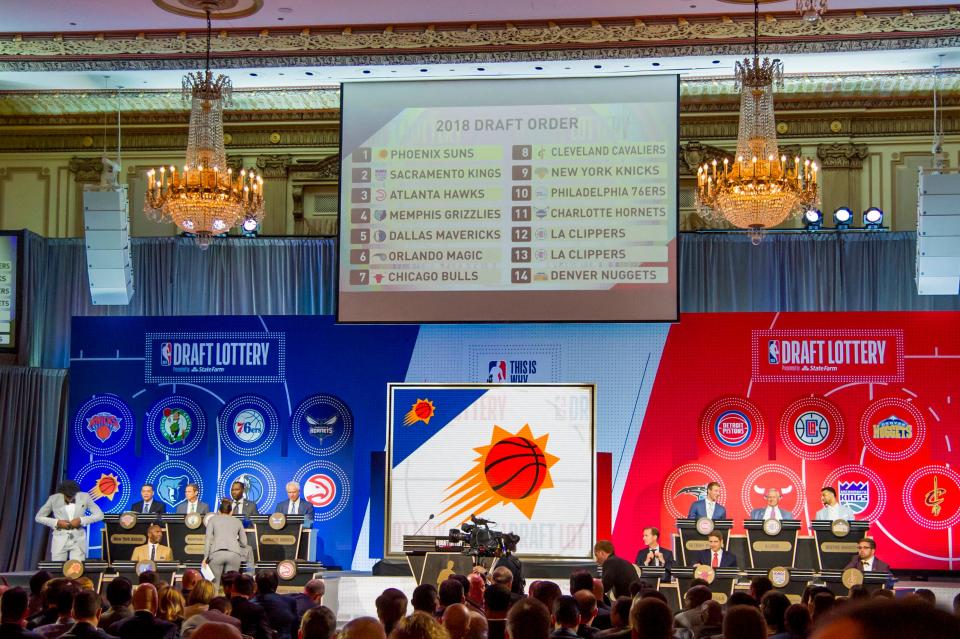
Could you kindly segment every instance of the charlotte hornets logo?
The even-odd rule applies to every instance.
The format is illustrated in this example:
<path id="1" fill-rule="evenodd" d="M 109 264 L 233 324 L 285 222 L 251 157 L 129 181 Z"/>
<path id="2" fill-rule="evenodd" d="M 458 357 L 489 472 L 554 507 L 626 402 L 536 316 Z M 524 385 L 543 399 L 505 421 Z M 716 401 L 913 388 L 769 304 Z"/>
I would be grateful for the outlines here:
<path id="1" fill-rule="evenodd" d="M 315 455 L 329 455 L 341 450 L 351 440 L 353 425 L 353 417 L 349 407 L 333 395 L 317 394 L 303 400 L 293 414 L 292 423 L 294 439 L 305 452 Z"/>
<path id="2" fill-rule="evenodd" d="M 164 474 L 159 477 L 156 484 L 157 497 L 163 502 L 172 507 L 175 507 L 185 499 L 185 489 L 190 480 L 186 475 L 170 476 Z"/>

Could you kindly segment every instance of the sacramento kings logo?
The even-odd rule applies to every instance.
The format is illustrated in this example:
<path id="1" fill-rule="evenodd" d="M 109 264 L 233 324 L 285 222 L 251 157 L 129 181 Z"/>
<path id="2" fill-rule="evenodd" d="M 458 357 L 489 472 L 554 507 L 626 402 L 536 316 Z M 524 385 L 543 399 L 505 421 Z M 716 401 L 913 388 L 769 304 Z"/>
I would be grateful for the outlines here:
<path id="1" fill-rule="evenodd" d="M 798 440 L 802 443 L 808 446 L 815 446 L 825 441 L 830 433 L 830 425 L 827 419 L 820 413 L 813 411 L 808 411 L 799 416 L 794 423 L 794 432 Z"/>
<path id="2" fill-rule="evenodd" d="M 841 481 L 837 484 L 839 489 L 838 496 L 838 501 L 850 507 L 851 511 L 855 514 L 859 514 L 865 511 L 870 505 L 870 483 L 867 479 L 863 481 Z"/>

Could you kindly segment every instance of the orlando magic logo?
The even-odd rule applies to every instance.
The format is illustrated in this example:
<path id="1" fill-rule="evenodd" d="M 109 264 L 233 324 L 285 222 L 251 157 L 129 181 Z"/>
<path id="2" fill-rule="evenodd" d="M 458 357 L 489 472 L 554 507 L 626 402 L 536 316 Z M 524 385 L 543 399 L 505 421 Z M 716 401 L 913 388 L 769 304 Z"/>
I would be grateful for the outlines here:
<path id="1" fill-rule="evenodd" d="M 840 481 L 838 484 L 838 501 L 850 507 L 854 514 L 859 514 L 865 511 L 869 507 L 870 501 L 870 489 L 868 480 L 862 481 Z"/>
<path id="2" fill-rule="evenodd" d="M 186 486 L 189 482 L 189 478 L 185 475 L 173 476 L 161 475 L 157 480 L 156 490 L 157 496 L 161 501 L 174 508 L 185 499 L 185 490 Z"/>
<path id="3" fill-rule="evenodd" d="M 825 441 L 830 433 L 830 425 L 827 419 L 821 413 L 814 411 L 808 411 L 798 416 L 794 423 L 794 432 L 798 440 L 802 443 L 808 446 L 815 446 Z"/>

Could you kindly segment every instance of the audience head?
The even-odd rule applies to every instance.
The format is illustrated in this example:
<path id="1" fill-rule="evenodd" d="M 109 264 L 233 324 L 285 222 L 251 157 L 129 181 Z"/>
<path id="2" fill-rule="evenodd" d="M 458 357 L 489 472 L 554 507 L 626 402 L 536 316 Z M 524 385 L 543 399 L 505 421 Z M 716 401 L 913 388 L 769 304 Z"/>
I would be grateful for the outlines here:
<path id="1" fill-rule="evenodd" d="M 594 578 L 592 591 L 597 601 L 603 601 L 605 595 L 602 580 L 598 578 Z"/>
<path id="2" fill-rule="evenodd" d="M 159 578 L 156 572 L 149 570 L 145 570 L 138 575 L 138 584 L 143 584 L 148 583 L 154 586 L 158 586 Z"/>
<path id="3" fill-rule="evenodd" d="M 910 599 L 898 600 L 873 599 L 869 601 L 839 606 L 817 622 L 812 639 L 902 639 L 908 637 L 921 637 L 925 639 L 954 639 L 960 636 L 960 619 L 944 611 L 932 607 L 926 603 Z"/>
<path id="4" fill-rule="evenodd" d="M 494 584 L 506 587 L 508 591 L 512 589 L 513 574 L 506 566 L 499 566 L 492 571 L 491 579 Z"/>
<path id="5" fill-rule="evenodd" d="M 773 590 L 773 585 L 769 577 L 762 575 L 754 577 L 751 581 L 749 591 L 752 597 L 759 602 L 767 592 Z"/>
<path id="6" fill-rule="evenodd" d="M 815 622 L 835 606 L 836 599 L 832 592 L 819 592 L 812 599 L 812 605 L 811 616 L 813 621 Z"/>
<path id="7" fill-rule="evenodd" d="M 585 590 L 579 590 L 573 596 L 577 603 L 581 618 L 581 624 L 586 625 L 590 625 L 592 621 L 596 616 L 598 611 L 597 601 L 592 592 Z"/>
<path id="8" fill-rule="evenodd" d="M 432 584 L 425 583 L 416 587 L 413 592 L 411 601 L 414 611 L 419 611 L 428 613 L 433 616 L 438 607 L 439 598 L 437 590 Z"/>
<path id="9" fill-rule="evenodd" d="M 208 621 L 197 627 L 191 635 L 192 639 L 242 639 L 240 631 L 237 627 L 227 623 L 215 622 Z"/>
<path id="10" fill-rule="evenodd" d="M 298 639 L 332 639 L 336 631 L 336 619 L 332 611 L 324 605 L 308 609 L 301 621 L 298 633 Z"/>
<path id="11" fill-rule="evenodd" d="M 710 586 L 709 582 L 701 578 L 692 578 L 689 587 L 700 586 Z"/>
<path id="12" fill-rule="evenodd" d="M 828 587 L 821 585 L 817 586 L 807 586 L 804 590 L 803 594 L 801 598 L 801 603 L 812 608 L 812 601 L 815 596 L 821 592 L 831 594 L 833 593 Z"/>
<path id="13" fill-rule="evenodd" d="M 325 582 L 321 579 L 311 579 L 304 586 L 303 594 L 307 596 L 314 601 L 318 603 L 321 601 L 325 593 Z"/>
<path id="14" fill-rule="evenodd" d="M 531 589 L 530 596 L 544 604 L 547 610 L 552 611 L 556 601 L 562 594 L 562 592 L 557 584 L 551 581 L 543 580 L 535 583 L 535 587 Z"/>
<path id="15" fill-rule="evenodd" d="M 216 594 L 215 587 L 212 582 L 204 580 L 199 580 L 190 591 L 187 603 L 190 605 L 200 605 L 209 604 Z"/>
<path id="16" fill-rule="evenodd" d="M 511 607 L 507 616 L 506 633 L 510 639 L 548 639 L 551 631 L 551 615 L 547 608 L 541 601 L 529 597 L 519 601 Z"/>
<path id="17" fill-rule="evenodd" d="M 132 598 L 132 585 L 130 581 L 123 577 L 117 577 L 109 582 L 106 588 L 106 597 L 111 606 L 115 607 L 129 605 Z"/>
<path id="18" fill-rule="evenodd" d="M 252 596 L 254 592 L 254 579 L 246 574 L 238 574 L 233 583 L 233 595 L 248 598 Z"/>
<path id="19" fill-rule="evenodd" d="M 690 610 L 698 608 L 706 601 L 710 600 L 712 597 L 712 591 L 708 586 L 702 585 L 689 588 L 686 592 L 684 596 L 685 609 Z"/>
<path id="20" fill-rule="evenodd" d="M 279 577 L 277 571 L 272 569 L 270 570 L 261 570 L 256 573 L 256 588 L 259 595 L 272 594 L 276 592 L 279 584 Z"/>
<path id="21" fill-rule="evenodd" d="M 478 604 L 482 603 L 485 587 L 485 582 L 482 576 L 472 572 L 468 577 L 468 581 L 467 598 Z"/>
<path id="22" fill-rule="evenodd" d="M 723 619 L 723 609 L 719 602 L 712 599 L 705 602 L 700 606 L 701 620 L 705 626 L 721 626 Z"/>
<path id="23" fill-rule="evenodd" d="M 658 599 L 664 603 L 668 603 L 668 601 L 665 594 L 655 589 L 651 588 L 646 588 L 648 589 L 643 590 L 640 596 L 641 599 L 651 598 Z"/>
<path id="24" fill-rule="evenodd" d="M 594 558 L 598 564 L 603 564 L 608 557 L 615 554 L 615 550 L 613 544 L 608 540 L 599 540 L 594 547 Z"/>
<path id="25" fill-rule="evenodd" d="M 486 618 L 478 612 L 474 611 L 469 611 L 470 619 L 468 625 L 467 632 L 463 639 L 487 639 L 488 633 L 488 624 Z"/>
<path id="26" fill-rule="evenodd" d="M 226 596 L 228 597 L 232 596 L 235 582 L 240 573 L 236 571 L 226 571 L 221 576 L 221 586 Z"/>
<path id="27" fill-rule="evenodd" d="M 630 612 L 633 602 L 632 597 L 622 596 L 617 598 L 611 607 L 610 616 L 611 614 L 611 624 L 613 628 L 624 628 L 629 626 L 630 622 Z"/>
<path id="28" fill-rule="evenodd" d="M 99 594 L 92 590 L 85 590 L 79 592 L 74 599 L 73 608 L 73 616 L 76 621 L 84 621 L 96 626 L 101 612 L 101 599 Z"/>
<path id="29" fill-rule="evenodd" d="M 634 581 L 629 584 L 629 594 L 632 599 L 640 595 L 644 588 L 646 582 L 640 581 Z"/>
<path id="30" fill-rule="evenodd" d="M 181 578 L 181 588 L 185 591 L 191 591 L 199 582 L 203 580 L 201 573 L 197 570 L 192 568 L 184 571 Z"/>
<path id="31" fill-rule="evenodd" d="M 581 590 L 593 591 L 593 576 L 588 572 L 584 570 L 572 572 L 570 578 L 569 594 L 572 595 Z"/>
<path id="32" fill-rule="evenodd" d="M 744 605 L 756 608 L 758 605 L 757 601 L 749 594 L 743 591 L 735 591 L 727 598 L 726 608 L 729 609 L 735 606 Z"/>
<path id="33" fill-rule="evenodd" d="M 70 616 L 72 611 L 75 597 L 79 589 L 73 582 L 69 580 L 60 587 L 55 601 L 57 613 L 62 617 L 66 617 Z"/>
<path id="34" fill-rule="evenodd" d="M 808 608 L 801 604 L 791 604 L 784 613 L 784 624 L 785 630 L 795 637 L 804 637 L 808 636 L 811 619 Z"/>
<path id="35" fill-rule="evenodd" d="M 406 614 L 408 602 L 406 595 L 398 589 L 394 588 L 388 588 L 382 592 L 376 600 L 377 615 L 384 628 L 386 633 L 390 633 L 398 621 L 403 618 Z"/>
<path id="36" fill-rule="evenodd" d="M 484 594 L 484 607 L 488 617 L 497 617 L 502 618 L 510 608 L 511 602 L 511 592 L 502 586 L 494 585 L 485 589 Z"/>
<path id="37" fill-rule="evenodd" d="M 383 627 L 378 620 L 371 617 L 358 617 L 348 622 L 338 636 L 338 639 L 386 639 L 386 634 Z"/>
<path id="38" fill-rule="evenodd" d="M 748 605 L 737 605 L 728 609 L 723 621 L 723 631 L 722 635 L 724 639 L 767 639 L 767 629 L 762 616 L 756 607 Z"/>
<path id="39" fill-rule="evenodd" d="M 30 579 L 29 584 L 30 594 L 34 596 L 40 595 L 44 585 L 53 578 L 50 572 L 45 570 L 40 570 L 33 574 Z"/>
<path id="40" fill-rule="evenodd" d="M 463 603 L 465 600 L 463 587 L 459 580 L 452 578 L 448 578 L 440 584 L 438 592 L 438 597 L 440 605 L 444 607 L 454 604 Z"/>
<path id="41" fill-rule="evenodd" d="M 928 604 L 932 606 L 936 606 L 936 595 L 931 589 L 921 588 L 916 590 L 909 596 L 911 597 Z"/>
<path id="42" fill-rule="evenodd" d="M 871 598 L 877 598 L 894 599 L 896 596 L 894 591 L 887 589 L 876 589 L 870 594 Z"/>
<path id="43" fill-rule="evenodd" d="M 563 595 L 555 599 L 553 610 L 553 620 L 555 624 L 576 631 L 581 622 L 579 608 L 576 599 L 570 595 Z"/>
<path id="44" fill-rule="evenodd" d="M 182 594 L 175 589 L 168 587 L 159 593 L 157 616 L 161 619 L 169 621 L 182 621 L 184 609 L 184 602 Z"/>
<path id="45" fill-rule="evenodd" d="M 4 623 L 20 624 L 26 619 L 28 608 L 28 603 L 29 597 L 27 591 L 19 587 L 14 587 L 6 590 L 0 597 L 0 619 Z"/>
<path id="46" fill-rule="evenodd" d="M 848 595 L 848 599 L 852 601 L 863 599 L 870 599 L 870 593 L 863 584 L 855 584 L 849 588 Z"/>
<path id="47" fill-rule="evenodd" d="M 956 615 L 960 615 L 960 592 L 954 598 L 952 603 L 953 607 L 953 610 Z"/>
<path id="48" fill-rule="evenodd" d="M 785 594 L 772 590 L 765 593 L 760 600 L 760 609 L 766 624 L 769 629 L 778 633 L 784 631 L 784 625 L 785 621 L 784 616 L 787 609 L 790 605 L 790 601 Z"/>
<path id="49" fill-rule="evenodd" d="M 630 612 L 630 623 L 633 639 L 671 639 L 673 631 L 673 615 L 668 605 L 657 598 L 650 597 L 637 600 L 633 605 Z"/>
<path id="50" fill-rule="evenodd" d="M 210 599 L 208 606 L 210 610 L 216 610 L 228 616 L 232 613 L 232 605 L 228 597 L 224 596 L 218 596 Z"/>
<path id="51" fill-rule="evenodd" d="M 463 639 L 467 631 L 469 623 L 469 612 L 463 603 L 453 603 L 446 606 L 442 619 L 442 624 L 446 628 L 450 635 L 451 639 Z"/>
<path id="52" fill-rule="evenodd" d="M 150 583 L 144 583 L 139 585 L 133 594 L 133 605 L 134 609 L 139 611 L 143 610 L 148 611 L 152 614 L 156 614 L 158 606 L 158 594 L 155 586 Z"/>
<path id="53" fill-rule="evenodd" d="M 449 639 L 449 634 L 445 628 L 434 620 L 433 616 L 424 612 L 414 612 L 413 614 L 399 621 L 390 635 L 390 639 Z"/>

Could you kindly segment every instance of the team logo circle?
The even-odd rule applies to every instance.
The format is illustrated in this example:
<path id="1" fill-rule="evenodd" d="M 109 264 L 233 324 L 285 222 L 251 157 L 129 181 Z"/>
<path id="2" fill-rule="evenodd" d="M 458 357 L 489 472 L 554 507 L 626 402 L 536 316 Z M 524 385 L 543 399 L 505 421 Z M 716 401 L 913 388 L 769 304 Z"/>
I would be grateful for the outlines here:
<path id="1" fill-rule="evenodd" d="M 268 401 L 254 394 L 236 398 L 225 405 L 218 415 L 218 426 L 223 444 L 231 451 L 239 455 L 258 455 L 266 451 L 274 441 L 277 435 L 279 420 L 276 410 Z"/>
<path id="2" fill-rule="evenodd" d="M 876 401 L 869 405 L 861 417 L 860 430 L 861 437 L 867 449 L 876 456 L 887 461 L 900 461 L 908 458 L 920 450 L 925 438 L 926 431 L 925 420 L 920 410 L 912 403 L 899 398 L 887 397 Z"/>
<path id="3" fill-rule="evenodd" d="M 129 511 L 121 514 L 117 521 L 120 527 L 126 530 L 130 530 L 136 526 L 138 519 L 137 512 Z"/>
<path id="4" fill-rule="evenodd" d="M 768 577 L 775 588 L 782 588 L 788 585 L 790 581 L 790 572 L 789 568 L 781 566 L 777 566 L 768 570 Z"/>
<path id="5" fill-rule="evenodd" d="M 788 450 L 801 458 L 814 461 L 824 459 L 837 452 L 842 444 L 845 430 L 842 414 L 834 404 L 820 397 L 807 397 L 795 401 L 786 408 L 781 417 L 779 430 L 781 439 Z"/>
<path id="6" fill-rule="evenodd" d="M 301 402 L 295 411 L 292 420 L 294 439 L 304 451 L 311 454 L 324 456 L 333 454 L 344 448 L 350 442 L 353 426 L 353 416 L 347 405 L 333 395 L 319 394 L 307 398 Z"/>
<path id="7" fill-rule="evenodd" d="M 686 518 L 692 503 L 706 497 L 706 486 L 713 481 L 719 482 L 720 475 L 711 467 L 698 463 L 689 463 L 680 466 L 669 474 L 663 484 L 662 502 L 672 518 Z M 719 501 L 723 504 L 726 500 L 726 490 L 721 482 Z"/>
<path id="8" fill-rule="evenodd" d="M 62 572 L 63 576 L 69 579 L 77 579 L 83 576 L 84 572 L 84 563 L 80 560 L 74 559 L 70 559 L 65 561 L 62 567 Z"/>
<path id="9" fill-rule="evenodd" d="M 831 531 L 834 536 L 839 537 L 845 537 L 851 532 L 851 527 L 848 521 L 844 519 L 836 519 L 831 522 Z"/>
<path id="10" fill-rule="evenodd" d="M 841 575 L 841 581 L 844 586 L 849 589 L 856 585 L 862 584 L 864 580 L 864 574 L 859 568 L 846 568 Z"/>
<path id="11" fill-rule="evenodd" d="M 177 456 L 191 453 L 201 442 L 205 432 L 205 417 L 201 408 L 194 400 L 181 396 L 170 396 L 154 402 L 147 414 L 146 428 L 149 440 L 156 450 L 167 455 Z"/>
<path id="12" fill-rule="evenodd" d="M 695 527 L 698 533 L 705 536 L 714 531 L 715 527 L 714 521 L 707 517 L 699 517 L 696 521 Z"/>
<path id="13" fill-rule="evenodd" d="M 250 460 L 242 460 L 229 465 L 221 474 L 220 481 L 218 487 L 218 494 L 229 495 L 231 487 L 236 481 L 244 485 L 244 498 L 255 503 L 259 512 L 267 512 L 273 509 L 277 492 L 277 483 L 271 471 L 262 463 Z"/>
<path id="14" fill-rule="evenodd" d="M 742 460 L 757 451 L 761 445 L 765 434 L 765 426 L 761 412 L 751 401 L 737 397 L 724 397 L 712 403 L 701 416 L 701 435 L 708 449 L 719 457 L 730 460 Z"/>
<path id="15" fill-rule="evenodd" d="M 903 491 L 903 501 L 906 512 L 916 523 L 925 528 L 933 530 L 947 529 L 960 522 L 960 474 L 947 466 L 939 465 L 931 465 L 917 469 L 906 480 Z"/>
<path id="16" fill-rule="evenodd" d="M 186 513 L 184 520 L 185 526 L 189 529 L 194 530 L 199 528 L 203 523 L 203 515 L 197 512 Z"/>
<path id="17" fill-rule="evenodd" d="M 337 465 L 324 460 L 316 460 L 306 464 L 298 470 L 293 480 L 301 484 L 304 498 L 314 506 L 314 521 L 319 522 L 331 520 L 343 512 L 349 504 L 351 490 L 349 478 L 344 470 Z"/>
<path id="18" fill-rule="evenodd" d="M 104 513 L 113 514 L 123 512 L 129 500 L 131 493 L 129 476 L 121 466 L 109 460 L 96 460 L 85 465 L 76 473 L 75 480 L 81 489 L 87 492 Z"/>
<path id="19" fill-rule="evenodd" d="M 295 561 L 289 559 L 280 561 L 277 565 L 277 573 L 281 580 L 288 581 L 294 579 L 297 574 L 297 565 Z"/>
<path id="20" fill-rule="evenodd" d="M 84 402 L 76 412 L 73 424 L 75 439 L 84 450 L 95 455 L 111 455 L 118 452 L 130 441 L 135 425 L 133 413 L 129 406 L 118 396 L 111 394 L 93 395 Z"/>
<path id="21" fill-rule="evenodd" d="M 279 512 L 273 512 L 268 518 L 268 524 L 272 530 L 279 530 L 283 529 L 286 525 L 286 514 Z"/>
<path id="22" fill-rule="evenodd" d="M 797 473 L 788 467 L 778 464 L 763 464 L 749 473 L 744 480 L 741 495 L 744 510 L 749 513 L 756 508 L 766 508 L 765 496 L 768 490 L 775 488 L 781 492 L 781 501 L 778 506 L 781 510 L 793 512 L 795 518 L 802 519 L 802 511 L 806 502 L 806 494 L 804 485 Z M 754 506 L 754 499 L 763 499 L 762 504 L 758 501 Z M 763 528 L 766 530 L 766 521 Z"/>
<path id="23" fill-rule="evenodd" d="M 156 498 L 172 509 L 186 500 L 185 490 L 188 484 L 195 483 L 199 488 L 198 499 L 202 499 L 203 492 L 203 481 L 199 472 L 194 466 L 182 460 L 175 459 L 162 462 L 154 468 L 147 474 L 145 482 L 153 485 L 156 493 Z"/>
<path id="24" fill-rule="evenodd" d="M 780 520 L 774 519 L 768 519 L 763 521 L 762 528 L 765 533 L 769 536 L 775 536 L 779 535 L 782 530 L 782 524 Z"/>
<path id="25" fill-rule="evenodd" d="M 876 471 L 857 464 L 848 464 L 839 467 L 829 473 L 824 480 L 822 485 L 836 488 L 839 502 L 848 506 L 853 512 L 858 520 L 875 521 L 881 516 L 885 509 L 888 497 L 887 490 L 883 481 Z"/>

